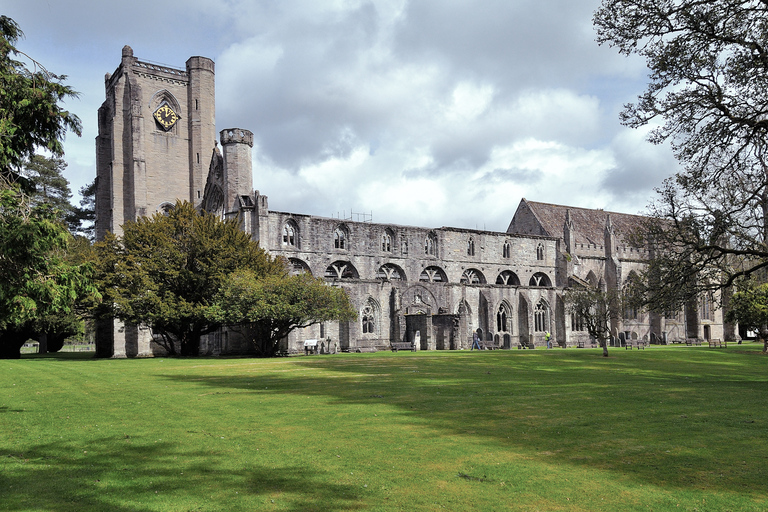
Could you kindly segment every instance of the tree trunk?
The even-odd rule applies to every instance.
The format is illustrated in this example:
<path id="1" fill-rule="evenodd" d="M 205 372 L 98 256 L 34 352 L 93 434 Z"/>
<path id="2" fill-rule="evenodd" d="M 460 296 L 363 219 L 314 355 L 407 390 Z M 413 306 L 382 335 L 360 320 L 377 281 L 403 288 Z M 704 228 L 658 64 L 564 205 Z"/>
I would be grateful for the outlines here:
<path id="1" fill-rule="evenodd" d="M 20 350 L 26 340 L 30 338 L 30 334 L 27 330 L 15 331 L 10 330 L 0 333 L 0 359 L 20 359 Z"/>
<path id="2" fill-rule="evenodd" d="M 59 352 L 63 348 L 63 344 L 68 335 L 65 334 L 49 333 L 44 335 L 47 337 L 47 351 L 54 353 Z"/>
<path id="3" fill-rule="evenodd" d="M 602 349 L 603 353 L 602 354 L 603 357 L 608 357 L 608 353 L 607 338 L 601 336 L 598 339 L 599 344 Z"/>
<path id="4" fill-rule="evenodd" d="M 200 340 L 201 336 L 199 331 L 186 331 L 180 339 L 181 349 L 181 356 L 190 357 L 194 357 L 199 356 L 200 348 Z"/>

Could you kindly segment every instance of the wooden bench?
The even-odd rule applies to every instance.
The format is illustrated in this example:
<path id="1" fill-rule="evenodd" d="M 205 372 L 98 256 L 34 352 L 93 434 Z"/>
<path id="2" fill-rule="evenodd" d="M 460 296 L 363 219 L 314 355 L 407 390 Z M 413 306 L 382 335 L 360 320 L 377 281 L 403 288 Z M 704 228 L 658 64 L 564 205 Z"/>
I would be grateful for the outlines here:
<path id="1" fill-rule="evenodd" d="M 587 342 L 587 341 L 586 341 L 581 340 L 577 341 L 577 348 L 595 348 L 597 347 L 597 343 L 595 341 L 591 340 Z"/>
<path id="2" fill-rule="evenodd" d="M 396 352 L 399 350 L 405 350 L 416 351 L 415 343 L 411 342 L 391 342 L 391 351 Z"/>
<path id="3" fill-rule="evenodd" d="M 499 344 L 491 340 L 487 340 L 489 341 L 480 341 L 478 342 L 481 350 L 491 350 L 500 349 Z"/>
<path id="4" fill-rule="evenodd" d="M 727 348 L 727 342 L 723 340 L 717 339 L 712 339 L 708 340 L 708 346 L 711 348 Z"/>
<path id="5" fill-rule="evenodd" d="M 632 341 L 627 341 L 625 345 L 625 350 L 627 349 L 631 350 L 633 348 L 639 349 L 643 349 L 644 350 L 648 344 L 648 342 L 644 340 L 634 340 Z"/>
<path id="6" fill-rule="evenodd" d="M 687 338 L 685 341 L 686 345 L 691 346 L 695 345 L 700 346 L 702 345 L 702 340 L 697 338 Z"/>

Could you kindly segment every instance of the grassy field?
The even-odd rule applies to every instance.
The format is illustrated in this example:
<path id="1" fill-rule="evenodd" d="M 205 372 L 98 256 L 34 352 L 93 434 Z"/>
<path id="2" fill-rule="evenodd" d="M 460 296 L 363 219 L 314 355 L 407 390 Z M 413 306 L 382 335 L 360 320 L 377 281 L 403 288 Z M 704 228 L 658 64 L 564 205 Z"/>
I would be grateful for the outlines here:
<path id="1" fill-rule="evenodd" d="M 354 354 L 273 359 L 94 360 L 76 353 L 0 361 L 0 510 L 23 511 L 291 511 L 402 510 L 767 511 L 768 502 L 768 357 L 760 356 L 757 343 L 720 349 L 701 347 L 652 347 L 644 351 L 611 350 L 609 359 L 592 349 Z"/>

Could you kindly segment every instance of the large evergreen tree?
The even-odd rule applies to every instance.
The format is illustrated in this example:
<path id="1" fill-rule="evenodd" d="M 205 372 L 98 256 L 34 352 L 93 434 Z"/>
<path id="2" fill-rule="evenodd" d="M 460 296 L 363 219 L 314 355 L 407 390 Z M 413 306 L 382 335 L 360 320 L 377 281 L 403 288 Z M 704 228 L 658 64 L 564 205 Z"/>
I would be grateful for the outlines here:
<path id="1" fill-rule="evenodd" d="M 63 108 L 61 104 L 65 99 L 76 97 L 77 93 L 63 82 L 66 77 L 53 74 L 36 61 L 17 49 L 15 45 L 24 35 L 15 21 L 6 16 L 0 16 L 0 177 L 7 182 L 18 182 L 27 192 L 31 191 L 31 184 L 20 172 L 24 161 L 31 158 L 39 148 L 44 148 L 57 157 L 63 155 L 63 139 L 68 129 L 80 136 L 81 126 L 79 118 Z M 33 69 L 29 69 L 25 61 L 29 62 Z"/>
<path id="2" fill-rule="evenodd" d="M 124 224 L 121 238 L 109 233 L 104 241 L 96 244 L 98 279 L 100 289 L 104 296 L 104 314 L 113 315 L 128 323 L 150 327 L 157 341 L 172 355 L 198 356 L 201 336 L 221 327 L 223 320 L 217 298 L 218 293 L 228 275 L 237 270 L 247 269 L 260 278 L 284 272 L 283 262 L 272 258 L 242 230 L 237 220 L 222 220 L 207 212 L 198 212 L 191 203 L 179 201 L 167 214 L 160 213 Z"/>

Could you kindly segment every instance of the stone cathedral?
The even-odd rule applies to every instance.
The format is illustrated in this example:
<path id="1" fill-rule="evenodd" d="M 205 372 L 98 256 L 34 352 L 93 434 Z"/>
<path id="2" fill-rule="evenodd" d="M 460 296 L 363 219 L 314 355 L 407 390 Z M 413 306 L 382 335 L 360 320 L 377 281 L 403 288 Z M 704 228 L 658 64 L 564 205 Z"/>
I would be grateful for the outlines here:
<path id="1" fill-rule="evenodd" d="M 119 67 L 105 78 L 106 100 L 98 111 L 96 219 L 97 239 L 110 231 L 120 234 L 122 223 L 169 208 L 178 199 L 188 200 L 200 208 L 227 217 L 237 217 L 246 232 L 272 255 L 285 257 L 294 272 L 308 272 L 346 290 L 359 315 L 358 321 L 319 324 L 294 332 L 282 344 L 287 353 L 303 352 L 305 340 L 316 340 L 322 352 L 387 350 L 392 342 L 415 342 L 417 350 L 469 350 L 473 334 L 506 349 L 543 347 L 549 331 L 555 346 L 568 347 L 590 341 L 579 320 L 567 314 L 562 296 L 564 288 L 575 283 L 619 287 L 643 268 L 648 255 L 645 249 L 626 244 L 626 235 L 643 218 L 631 215 L 521 200 L 506 232 L 443 227 L 418 227 L 313 216 L 302 213 L 271 211 L 267 196 L 253 189 L 252 132 L 239 128 L 224 129 L 215 131 L 215 72 L 213 60 L 192 56 L 182 70 L 140 61 L 126 45 Z M 658 315 L 642 311 L 628 311 L 611 326 L 614 339 L 643 339 L 654 342 L 686 338 L 725 338 L 722 313 L 705 297 L 699 303 L 675 315 Z M 147 328 L 116 323 L 99 331 L 96 353 L 109 357 L 151 356 L 162 352 Z M 200 352 L 213 355 L 247 353 L 252 347 L 242 335 L 224 329 L 203 338 Z"/>

